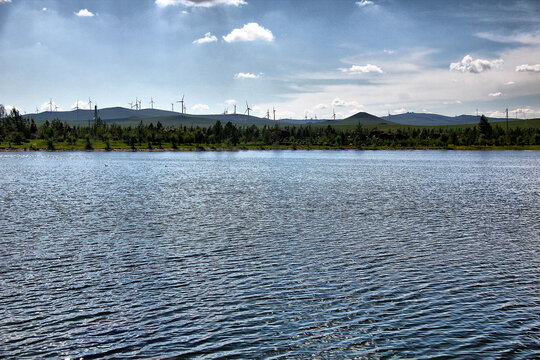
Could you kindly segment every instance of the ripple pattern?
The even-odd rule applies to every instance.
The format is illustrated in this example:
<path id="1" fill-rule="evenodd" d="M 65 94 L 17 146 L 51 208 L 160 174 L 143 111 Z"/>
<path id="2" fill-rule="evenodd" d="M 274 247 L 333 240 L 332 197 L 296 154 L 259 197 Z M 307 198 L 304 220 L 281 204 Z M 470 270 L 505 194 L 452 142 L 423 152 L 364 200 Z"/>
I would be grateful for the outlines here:
<path id="1" fill-rule="evenodd" d="M 118 359 L 248 358 L 252 359 L 325 358 L 504 358 L 531 359 L 540 357 L 540 162 L 537 152 L 359 151 L 248 151 L 220 153 L 0 153 L 0 358 L 15 359 L 51 358 Z"/>

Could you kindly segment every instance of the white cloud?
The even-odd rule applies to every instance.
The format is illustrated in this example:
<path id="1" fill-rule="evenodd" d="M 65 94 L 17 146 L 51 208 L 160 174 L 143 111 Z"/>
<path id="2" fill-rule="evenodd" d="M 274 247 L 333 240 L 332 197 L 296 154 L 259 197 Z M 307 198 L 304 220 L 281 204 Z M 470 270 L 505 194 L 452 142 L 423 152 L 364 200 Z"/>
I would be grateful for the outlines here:
<path id="1" fill-rule="evenodd" d="M 43 6 L 42 11 L 46 12 L 44 11 L 47 11 L 47 9 L 48 8 L 44 7 Z"/>
<path id="2" fill-rule="evenodd" d="M 11 0 L 0 0 L 0 4 L 3 3 L 11 3 Z"/>
<path id="3" fill-rule="evenodd" d="M 14 106 L 10 105 L 5 105 L 4 108 L 6 114 L 10 114 L 13 109 L 14 109 L 20 112 L 20 109 Z M 1 4 L 1 0 L 0 2 Z"/>
<path id="4" fill-rule="evenodd" d="M 515 119 L 516 117 L 520 119 L 529 119 L 533 118 L 540 117 L 540 108 L 535 109 L 530 107 L 525 108 L 517 108 L 508 110 L 508 114 L 510 119 Z M 494 110 L 496 111 L 487 111 L 486 114 L 487 117 L 502 118 L 506 117 L 506 111 Z"/>
<path id="5" fill-rule="evenodd" d="M 89 109 L 89 104 L 87 102 L 81 101 L 80 100 L 72 104 L 71 109 L 74 110 L 77 108 L 77 103 L 79 109 Z"/>
<path id="6" fill-rule="evenodd" d="M 504 43 L 520 43 L 530 45 L 540 44 L 540 33 L 534 34 L 529 33 L 525 33 L 509 35 L 504 35 L 496 34 L 485 32 L 481 32 L 476 34 L 477 37 L 495 42 Z"/>
<path id="7" fill-rule="evenodd" d="M 502 96 L 502 93 L 500 92 L 496 92 L 492 93 L 489 93 L 488 96 L 493 97 L 498 97 Z"/>
<path id="8" fill-rule="evenodd" d="M 406 113 L 408 111 L 404 108 L 400 108 L 400 109 L 393 110 L 392 113 L 393 114 L 395 115 L 402 114 Z"/>
<path id="9" fill-rule="evenodd" d="M 197 104 L 191 107 L 192 110 L 208 110 L 210 109 L 208 105 L 204 104 Z"/>
<path id="10" fill-rule="evenodd" d="M 460 62 L 450 63 L 450 71 L 455 71 L 475 73 L 480 73 L 489 70 L 499 68 L 504 64 L 502 59 L 491 60 L 479 59 L 474 60 L 470 55 L 466 55 Z"/>
<path id="11" fill-rule="evenodd" d="M 40 110 L 41 112 L 46 111 L 62 111 L 64 110 L 60 107 L 54 102 L 52 102 L 52 104 L 48 102 L 44 102 L 40 107 Z"/>
<path id="12" fill-rule="evenodd" d="M 393 50 L 384 49 L 383 52 L 389 54 L 393 54 L 396 52 Z"/>
<path id="13" fill-rule="evenodd" d="M 267 41 L 273 41 L 274 37 L 271 31 L 263 27 L 256 23 L 249 23 L 238 29 L 234 29 L 232 32 L 222 38 L 227 42 L 250 41 L 262 40 Z"/>
<path id="14" fill-rule="evenodd" d="M 365 111 L 378 116 L 386 115 L 388 110 L 404 108 L 410 111 L 420 112 L 424 107 L 435 113 L 451 116 L 460 114 L 473 113 L 475 108 L 487 100 L 493 105 L 492 110 L 503 110 L 510 105 L 507 98 L 510 95 L 513 103 L 540 109 L 534 101 L 539 96 L 538 79 L 539 73 L 515 72 L 515 67 L 522 64 L 537 64 L 540 57 L 540 47 L 529 46 L 500 51 L 487 60 L 504 59 L 504 65 L 500 70 L 483 72 L 479 74 L 462 73 L 439 67 L 439 63 L 431 59 L 432 52 L 424 51 L 420 52 L 416 49 L 399 49 L 400 56 L 396 58 L 380 53 L 377 59 L 373 53 L 371 63 L 379 66 L 391 76 L 374 75 L 369 81 L 356 82 L 342 81 L 351 75 L 340 71 L 296 73 L 288 79 L 290 83 L 289 90 L 281 93 L 282 101 L 260 105 L 265 108 L 275 105 L 279 113 L 287 113 L 289 118 L 304 118 L 304 109 L 309 108 L 313 109 L 317 104 L 328 104 L 332 109 L 332 99 L 344 99 L 338 105 L 354 99 L 365 106 L 357 110 Z M 341 59 L 349 67 L 353 64 L 365 64 L 365 55 L 357 58 Z M 352 108 L 334 107 L 338 118 L 347 115 Z M 418 65 L 418 70 L 400 68 L 404 62 Z M 500 97 L 487 97 L 490 91 L 500 91 L 504 94 Z M 503 85 L 510 80 L 516 83 L 512 86 Z M 327 80 L 323 85 L 316 81 L 322 79 Z"/>
<path id="15" fill-rule="evenodd" d="M 509 81 L 504 84 L 506 85 L 513 85 L 516 83 L 513 81 Z"/>
<path id="16" fill-rule="evenodd" d="M 193 44 L 202 44 L 206 43 L 215 42 L 217 41 L 217 37 L 213 35 L 212 36 L 210 32 L 207 32 L 203 38 L 200 38 L 194 41 L 193 40 Z"/>
<path id="17" fill-rule="evenodd" d="M 228 105 L 233 105 L 237 103 L 238 102 L 234 99 L 229 99 L 224 102 Z"/>
<path id="18" fill-rule="evenodd" d="M 332 102 L 332 105 L 335 107 L 352 107 L 359 108 L 364 106 L 360 104 L 356 101 L 346 101 L 339 98 L 335 98 Z"/>
<path id="19" fill-rule="evenodd" d="M 368 73 L 383 73 L 383 70 L 378 66 L 370 64 L 368 64 L 364 66 L 357 65 L 353 65 L 349 68 L 348 69 L 340 68 L 341 71 L 347 73 L 355 74 Z"/>
<path id="20" fill-rule="evenodd" d="M 245 0 L 155 0 L 155 4 L 161 7 L 165 7 L 171 5 L 179 5 L 179 4 L 190 7 L 202 7 L 207 8 L 216 6 L 221 5 L 239 6 L 248 4 Z"/>
<path id="21" fill-rule="evenodd" d="M 369 5 L 373 5 L 374 3 L 373 1 L 367 0 L 360 0 L 362 1 L 357 1 L 356 4 L 357 5 L 360 7 L 368 6 Z"/>
<path id="22" fill-rule="evenodd" d="M 528 65 L 530 64 L 525 64 L 517 66 L 516 65 L 515 71 L 518 72 L 540 72 L 540 64 Z"/>
<path id="23" fill-rule="evenodd" d="M 75 13 L 74 14 L 80 17 L 91 17 L 95 16 L 95 14 L 86 9 L 82 9 Z"/>
<path id="24" fill-rule="evenodd" d="M 315 106 L 316 111 L 317 110 L 321 110 L 326 109 L 329 107 L 325 104 L 319 104 Z"/>
<path id="25" fill-rule="evenodd" d="M 256 74 L 250 73 L 245 73 L 241 72 L 234 75 L 235 80 L 236 79 L 255 79 L 260 77 L 261 76 Z"/>

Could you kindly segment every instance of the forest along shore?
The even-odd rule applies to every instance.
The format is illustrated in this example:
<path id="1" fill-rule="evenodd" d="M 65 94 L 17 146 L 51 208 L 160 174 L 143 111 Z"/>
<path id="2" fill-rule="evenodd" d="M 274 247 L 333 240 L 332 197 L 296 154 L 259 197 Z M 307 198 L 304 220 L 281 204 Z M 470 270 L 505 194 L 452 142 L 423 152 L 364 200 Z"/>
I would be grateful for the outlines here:
<path id="1" fill-rule="evenodd" d="M 25 119 L 15 110 L 0 120 L 0 150 L 9 151 L 41 150 L 56 151 L 91 151 L 95 150 L 116 151 L 217 151 L 240 150 L 353 149 L 366 150 L 389 149 L 437 149 L 460 150 L 540 150 L 540 121 L 531 122 L 532 126 L 514 126 L 505 129 L 500 122 L 492 125 L 484 115 L 478 124 L 455 126 L 409 126 L 389 127 L 365 126 L 359 124 L 350 126 L 280 125 L 258 127 L 253 125 L 238 126 L 228 121 L 224 126 L 218 119 L 213 126 L 165 127 L 158 121 L 156 125 L 140 123 L 135 126 L 122 126 L 116 123 L 108 124 L 98 118 L 92 126 L 74 126 L 56 119 L 38 125 L 31 119 Z"/>

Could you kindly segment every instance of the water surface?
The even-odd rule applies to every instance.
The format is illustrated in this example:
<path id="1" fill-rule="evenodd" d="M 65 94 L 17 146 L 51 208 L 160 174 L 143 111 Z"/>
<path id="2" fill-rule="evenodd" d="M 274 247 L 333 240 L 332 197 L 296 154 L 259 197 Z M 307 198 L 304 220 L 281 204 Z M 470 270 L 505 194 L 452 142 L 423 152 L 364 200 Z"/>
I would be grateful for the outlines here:
<path id="1" fill-rule="evenodd" d="M 540 159 L 538 152 L 360 151 L 248 151 L 200 153 L 171 152 L 103 153 L 0 153 L 0 358 L 241 358 L 434 358 L 438 357 L 533 358 L 540 357 Z"/>

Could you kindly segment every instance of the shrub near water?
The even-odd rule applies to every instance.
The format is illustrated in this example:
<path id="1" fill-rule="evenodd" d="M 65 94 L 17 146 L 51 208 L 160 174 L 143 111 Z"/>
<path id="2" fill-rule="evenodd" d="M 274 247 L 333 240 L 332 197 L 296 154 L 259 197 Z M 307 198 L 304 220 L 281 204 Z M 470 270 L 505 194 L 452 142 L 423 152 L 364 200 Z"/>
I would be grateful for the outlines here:
<path id="1" fill-rule="evenodd" d="M 86 139 L 85 149 L 88 150 L 92 150 L 94 149 L 90 139 L 88 136 Z"/>
<path id="2" fill-rule="evenodd" d="M 52 139 L 48 139 L 47 142 L 47 149 L 51 151 L 54 151 L 55 149 L 55 145 L 53 140 Z"/>

